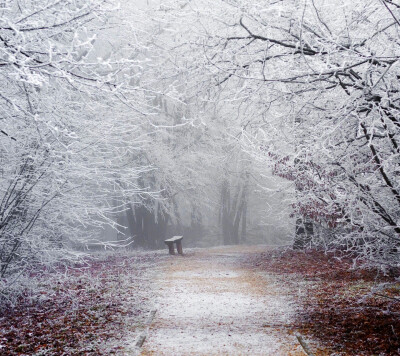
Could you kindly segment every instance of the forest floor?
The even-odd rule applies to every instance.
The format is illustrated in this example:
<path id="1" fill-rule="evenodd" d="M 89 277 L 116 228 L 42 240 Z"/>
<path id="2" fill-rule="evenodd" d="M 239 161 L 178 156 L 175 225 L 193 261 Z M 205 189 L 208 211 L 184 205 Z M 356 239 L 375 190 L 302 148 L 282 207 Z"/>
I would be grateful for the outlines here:
<path id="1" fill-rule="evenodd" d="M 318 251 L 308 251 L 278 250 L 272 251 L 265 251 L 260 254 L 252 255 L 246 262 L 248 266 L 285 278 L 291 286 L 291 294 L 301 306 L 291 326 L 300 333 L 320 342 L 334 355 L 358 355 L 362 356 L 373 355 L 400 355 L 400 270 L 385 270 L 373 268 L 354 268 L 352 259 Z M 296 298 L 296 289 L 298 294 Z"/>
<path id="2" fill-rule="evenodd" d="M 97 253 L 95 259 L 69 269 L 68 273 L 63 274 L 58 271 L 52 271 L 30 276 L 31 284 L 25 293 L 11 305 L 0 309 L 0 355 L 31 355 L 38 356 L 45 355 L 58 356 L 83 355 L 88 356 L 111 355 L 134 355 L 137 350 L 135 341 L 143 329 L 149 313 L 154 303 L 152 285 L 159 266 L 168 256 L 165 251 L 153 252 L 125 252 L 118 251 Z"/>
<path id="3" fill-rule="evenodd" d="M 296 337 L 300 335 L 314 355 L 400 355 L 400 283 L 397 274 L 390 270 L 384 275 L 376 270 L 352 269 L 350 260 L 340 259 L 314 251 L 305 253 L 262 246 L 234 246 L 203 249 L 184 249 L 185 256 L 169 256 L 166 251 L 99 254 L 97 259 L 73 269 L 64 275 L 49 272 L 30 276 L 35 288 L 24 294 L 16 303 L 0 311 L 0 355 L 158 355 L 305 355 L 304 350 Z"/>

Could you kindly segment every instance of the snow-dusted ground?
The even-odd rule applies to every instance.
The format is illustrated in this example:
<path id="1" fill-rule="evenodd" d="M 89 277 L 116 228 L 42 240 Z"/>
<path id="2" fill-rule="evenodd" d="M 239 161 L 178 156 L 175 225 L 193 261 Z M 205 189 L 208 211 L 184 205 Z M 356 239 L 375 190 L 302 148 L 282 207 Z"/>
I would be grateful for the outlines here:
<path id="1" fill-rule="evenodd" d="M 157 312 L 149 331 L 148 337 L 141 352 L 142 355 L 166 355 L 170 356 L 187 355 L 304 355 L 296 338 L 290 331 L 291 320 L 296 310 L 295 302 L 285 293 L 285 288 L 274 276 L 265 274 L 246 268 L 240 263 L 243 256 L 243 247 L 232 247 L 196 251 L 185 256 L 172 256 L 166 261 L 164 270 L 157 280 L 158 294 Z M 255 252 L 266 247 L 249 247 L 246 252 Z"/>

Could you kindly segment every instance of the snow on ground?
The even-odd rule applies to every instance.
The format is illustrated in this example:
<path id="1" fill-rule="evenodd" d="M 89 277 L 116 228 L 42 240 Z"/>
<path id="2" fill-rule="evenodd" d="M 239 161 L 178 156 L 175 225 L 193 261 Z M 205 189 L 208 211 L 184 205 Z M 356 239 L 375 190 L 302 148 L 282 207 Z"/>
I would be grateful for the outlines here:
<path id="1" fill-rule="evenodd" d="M 275 277 L 245 268 L 241 262 L 243 255 L 243 246 L 227 249 L 217 248 L 206 250 L 199 250 L 186 256 L 172 256 L 166 261 L 165 270 L 159 277 L 157 283 L 159 290 L 156 316 L 150 328 L 149 335 L 141 354 L 146 355 L 167 355 L 171 356 L 186 355 L 304 355 L 295 337 L 290 334 L 288 327 L 296 310 L 295 302 L 285 294 L 284 286 L 279 285 Z M 248 252 L 260 252 L 260 247 L 252 247 Z"/>

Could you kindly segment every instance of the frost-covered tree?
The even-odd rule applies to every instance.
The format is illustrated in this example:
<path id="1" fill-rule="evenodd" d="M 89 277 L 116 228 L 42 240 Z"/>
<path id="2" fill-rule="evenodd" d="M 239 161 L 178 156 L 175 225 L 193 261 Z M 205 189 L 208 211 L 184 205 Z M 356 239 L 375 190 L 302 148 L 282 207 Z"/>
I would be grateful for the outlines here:
<path id="1" fill-rule="evenodd" d="M 192 1 L 181 11 L 182 4 L 175 5 L 179 13 L 190 17 L 191 29 L 198 37 L 191 43 L 206 60 L 203 66 L 204 73 L 213 77 L 216 87 L 230 90 L 232 100 L 241 111 L 242 128 L 246 135 L 246 149 L 254 158 L 264 156 L 265 163 L 273 168 L 276 174 L 294 183 L 295 188 L 292 201 L 294 213 L 309 225 L 312 221 L 318 229 L 322 229 L 331 237 L 323 242 L 355 252 L 377 263 L 397 264 L 399 256 L 399 205 L 398 152 L 399 148 L 398 59 L 399 4 L 394 1 L 346 1 L 332 2 L 320 0 L 266 1 L 241 1 L 227 0 L 218 2 Z"/>
<path id="2" fill-rule="evenodd" d="M 79 257 L 70 247 L 96 241 L 104 223 L 116 228 L 115 213 L 126 208 L 126 200 L 136 195 L 148 196 L 150 192 L 138 184 L 139 177 L 150 169 L 147 164 L 142 164 L 137 158 L 148 138 L 141 124 L 148 108 L 143 90 L 134 84 L 139 61 L 125 55 L 127 47 L 112 48 L 116 23 L 120 24 L 123 19 L 112 1 L 95 0 L 91 1 L 6 1 L 0 9 L 0 75 L 2 79 L 2 88 L 0 96 L 0 161 L 0 277 L 4 278 L 36 263 L 49 263 Z M 138 52 L 137 43 L 131 43 L 130 54 Z"/>

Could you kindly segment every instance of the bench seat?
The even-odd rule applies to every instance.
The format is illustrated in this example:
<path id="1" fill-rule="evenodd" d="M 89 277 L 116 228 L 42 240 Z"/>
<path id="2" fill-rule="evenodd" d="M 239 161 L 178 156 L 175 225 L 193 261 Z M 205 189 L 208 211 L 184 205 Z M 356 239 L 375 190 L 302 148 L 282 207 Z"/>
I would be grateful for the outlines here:
<path id="1" fill-rule="evenodd" d="M 174 243 L 176 244 L 178 254 L 183 255 L 182 244 L 182 242 L 183 236 L 175 236 L 171 238 L 164 240 L 164 243 L 168 246 L 169 252 L 169 254 L 173 255 L 175 254 Z"/>

